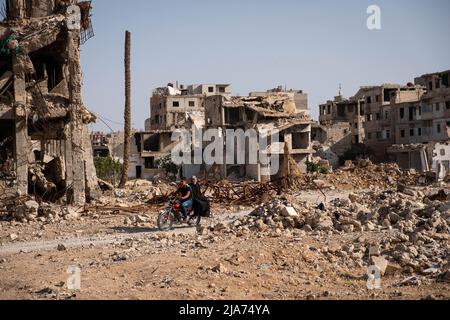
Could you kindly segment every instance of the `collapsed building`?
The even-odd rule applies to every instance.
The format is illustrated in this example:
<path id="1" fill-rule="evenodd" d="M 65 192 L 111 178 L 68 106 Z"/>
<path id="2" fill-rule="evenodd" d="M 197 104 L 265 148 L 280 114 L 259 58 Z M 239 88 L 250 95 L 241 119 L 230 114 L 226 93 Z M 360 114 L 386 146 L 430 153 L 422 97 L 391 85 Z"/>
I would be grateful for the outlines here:
<path id="1" fill-rule="evenodd" d="M 94 196 L 98 188 L 88 128 L 88 124 L 95 121 L 95 117 L 86 109 L 82 97 L 82 76 L 80 62 L 80 45 L 93 36 L 90 19 L 91 11 L 91 1 L 80 2 L 73 0 L 60 1 L 52 0 L 27 1 L 19 0 L 8 0 L 5 4 L 5 19 L 0 25 L 0 37 L 1 41 L 0 58 L 0 168 L 2 180 L 9 179 L 20 195 L 32 193 L 38 196 L 55 200 L 63 198 L 70 204 L 83 204 Z"/>
<path id="2" fill-rule="evenodd" d="M 355 96 L 348 99 L 339 94 L 335 99 L 319 106 L 320 112 L 319 124 L 313 128 L 313 138 L 322 144 L 327 146 L 335 153 L 340 156 L 357 144 L 363 144 L 370 152 L 371 159 L 377 162 L 395 161 L 404 169 L 412 168 L 421 171 L 429 171 L 431 167 L 443 166 L 448 171 L 448 163 L 440 161 L 437 165 L 435 158 L 446 151 L 440 145 L 449 141 L 450 115 L 450 99 L 448 81 L 450 71 L 416 77 L 414 84 L 410 83 L 406 85 L 388 84 L 377 86 L 362 87 Z"/>
<path id="3" fill-rule="evenodd" d="M 213 173 L 215 178 L 225 178 L 232 179 L 249 178 L 258 181 L 272 181 L 286 176 L 293 172 L 306 172 L 306 163 L 311 160 L 311 156 L 313 152 L 311 145 L 311 126 L 312 122 L 308 109 L 298 107 L 292 95 L 279 92 L 258 96 L 254 94 L 248 97 L 232 97 L 216 96 L 208 97 L 205 102 L 205 129 L 217 129 L 221 131 L 223 136 L 227 135 L 226 131 L 230 129 L 247 131 L 253 129 L 261 136 L 277 133 L 279 141 L 271 141 L 271 137 L 268 138 L 268 144 L 266 152 L 268 157 L 274 155 L 279 157 L 279 169 L 277 173 L 273 173 L 270 169 L 270 163 L 263 163 L 259 161 L 255 164 L 249 162 L 250 142 L 246 142 L 245 151 L 246 161 L 244 165 L 240 163 L 216 165 L 208 169 L 208 173 Z"/>
<path id="4" fill-rule="evenodd" d="M 450 172 L 450 90 L 449 82 L 450 70 L 442 72 L 424 75 L 415 79 L 415 84 L 421 86 L 425 89 L 416 100 L 408 102 L 404 102 L 396 100 L 392 102 L 393 112 L 392 116 L 393 130 L 395 134 L 395 140 L 393 145 L 388 150 L 391 160 L 395 161 L 403 168 L 412 168 L 422 171 L 434 171 L 441 180 Z"/>

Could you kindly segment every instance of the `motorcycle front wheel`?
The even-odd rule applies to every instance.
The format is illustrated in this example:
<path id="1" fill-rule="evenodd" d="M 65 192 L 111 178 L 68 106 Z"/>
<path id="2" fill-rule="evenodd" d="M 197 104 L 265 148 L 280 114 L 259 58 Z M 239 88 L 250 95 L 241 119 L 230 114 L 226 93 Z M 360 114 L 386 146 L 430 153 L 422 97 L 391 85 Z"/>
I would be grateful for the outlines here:
<path id="1" fill-rule="evenodd" d="M 158 229 L 161 231 L 168 231 L 172 229 L 175 218 L 173 214 L 170 210 L 165 210 L 161 212 L 158 217 L 157 222 Z"/>

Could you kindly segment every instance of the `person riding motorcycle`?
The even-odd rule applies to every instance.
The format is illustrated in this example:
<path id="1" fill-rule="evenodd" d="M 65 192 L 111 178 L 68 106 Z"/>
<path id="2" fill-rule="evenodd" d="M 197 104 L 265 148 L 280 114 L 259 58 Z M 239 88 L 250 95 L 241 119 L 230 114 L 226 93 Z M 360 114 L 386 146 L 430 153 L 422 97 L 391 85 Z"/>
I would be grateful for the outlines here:
<path id="1" fill-rule="evenodd" d="M 193 205 L 193 194 L 192 189 L 189 185 L 186 178 L 182 178 L 179 185 L 177 192 L 176 190 L 177 200 L 178 198 L 177 203 L 181 205 L 180 210 L 183 220 L 187 220 L 188 216 L 188 214 L 187 209 Z"/>

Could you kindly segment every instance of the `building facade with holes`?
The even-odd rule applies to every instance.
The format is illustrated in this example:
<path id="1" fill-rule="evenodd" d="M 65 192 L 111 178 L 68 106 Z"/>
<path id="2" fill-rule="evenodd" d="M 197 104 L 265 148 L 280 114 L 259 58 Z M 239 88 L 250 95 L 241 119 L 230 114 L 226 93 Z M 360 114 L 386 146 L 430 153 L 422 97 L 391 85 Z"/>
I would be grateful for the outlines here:
<path id="1" fill-rule="evenodd" d="M 94 164 L 88 126 L 96 118 L 87 110 L 82 98 L 82 74 L 80 60 L 80 44 L 89 37 L 91 26 L 90 20 L 91 10 L 90 1 L 14 0 L 6 0 L 4 20 L 0 25 L 1 56 L 0 61 L 0 184 L 9 181 L 19 194 L 24 195 L 32 192 L 35 196 L 52 201 L 65 200 L 69 203 L 82 205 L 97 192 L 98 186 Z M 72 10 L 80 14 L 75 17 L 80 23 L 74 26 L 72 22 L 74 18 Z"/>

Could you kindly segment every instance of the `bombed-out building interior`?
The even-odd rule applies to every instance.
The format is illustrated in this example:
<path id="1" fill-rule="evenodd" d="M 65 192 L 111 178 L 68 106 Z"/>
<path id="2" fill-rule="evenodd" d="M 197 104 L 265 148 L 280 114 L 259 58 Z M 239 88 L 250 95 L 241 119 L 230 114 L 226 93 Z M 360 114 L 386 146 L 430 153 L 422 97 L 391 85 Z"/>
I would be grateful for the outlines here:
<path id="1" fill-rule="evenodd" d="M 4 10 L 4 19 L 0 26 L 0 170 L 3 183 L 8 182 L 22 195 L 31 193 L 48 200 L 58 200 L 63 198 L 69 203 L 82 204 L 95 194 L 98 186 L 93 161 L 91 144 L 87 125 L 96 119 L 88 112 L 82 100 L 82 78 L 80 62 L 80 44 L 93 36 L 90 20 L 91 2 L 43 0 L 36 1 L 6 0 Z M 74 15 L 80 22 L 80 26 L 73 25 Z M 74 5 L 80 9 L 74 11 Z"/>
<path id="2" fill-rule="evenodd" d="M 260 96 L 236 97 L 213 96 L 205 99 L 205 129 L 220 129 L 226 138 L 226 130 L 231 129 L 235 132 L 240 129 L 245 131 L 253 129 L 261 138 L 267 138 L 267 150 L 260 150 L 268 156 L 277 155 L 280 162 L 279 166 L 282 170 L 271 170 L 271 163 L 266 163 L 258 157 L 257 164 L 249 161 L 252 156 L 249 145 L 250 141 L 247 136 L 245 147 L 245 164 L 239 163 L 218 165 L 208 169 L 218 178 L 238 179 L 243 178 L 249 178 L 258 181 L 271 181 L 287 175 L 286 171 L 291 167 L 286 163 L 296 163 L 298 170 L 306 172 L 306 162 L 311 160 L 312 149 L 311 144 L 311 129 L 312 121 L 309 114 L 309 110 L 298 108 L 292 95 L 280 93 L 273 93 Z"/>

